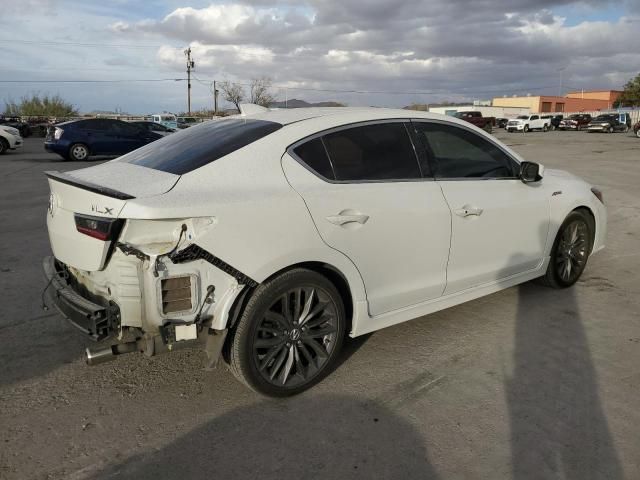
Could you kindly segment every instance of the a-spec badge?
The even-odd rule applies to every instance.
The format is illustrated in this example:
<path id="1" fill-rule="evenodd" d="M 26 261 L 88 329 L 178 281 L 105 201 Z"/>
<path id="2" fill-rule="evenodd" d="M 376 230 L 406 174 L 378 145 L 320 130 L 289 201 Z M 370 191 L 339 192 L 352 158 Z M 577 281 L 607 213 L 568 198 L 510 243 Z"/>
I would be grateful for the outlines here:
<path id="1" fill-rule="evenodd" d="M 113 215 L 113 208 L 105 207 L 104 206 L 102 211 L 97 205 L 92 204 L 91 207 L 91 211 L 94 212 L 109 215 Z"/>

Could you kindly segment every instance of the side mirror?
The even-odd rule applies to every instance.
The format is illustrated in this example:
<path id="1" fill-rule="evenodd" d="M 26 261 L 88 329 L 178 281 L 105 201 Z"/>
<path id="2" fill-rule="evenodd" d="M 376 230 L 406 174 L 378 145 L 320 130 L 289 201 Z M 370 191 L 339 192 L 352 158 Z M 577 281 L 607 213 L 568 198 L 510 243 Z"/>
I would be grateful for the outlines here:
<path id="1" fill-rule="evenodd" d="M 523 183 L 531 183 L 539 181 L 542 179 L 542 174 L 544 170 L 543 166 L 534 162 L 525 161 L 520 164 L 520 168 L 519 177 Z"/>

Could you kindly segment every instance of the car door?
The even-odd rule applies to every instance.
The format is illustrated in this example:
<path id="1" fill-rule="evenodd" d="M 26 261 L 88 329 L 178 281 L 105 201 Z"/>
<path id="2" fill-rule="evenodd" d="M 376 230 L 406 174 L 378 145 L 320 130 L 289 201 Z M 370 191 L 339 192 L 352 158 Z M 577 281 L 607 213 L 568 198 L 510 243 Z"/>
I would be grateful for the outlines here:
<path id="1" fill-rule="evenodd" d="M 303 198 L 324 243 L 348 256 L 359 270 L 365 285 L 370 314 L 374 316 L 442 296 L 446 283 L 446 270 L 450 238 L 450 212 L 439 187 L 427 171 L 423 173 L 407 128 L 407 122 L 390 122 L 361 124 L 337 129 L 299 142 L 288 149 L 282 160 L 283 169 L 290 184 Z"/>
<path id="2" fill-rule="evenodd" d="M 529 120 L 529 128 L 531 129 L 535 129 L 542 128 L 542 124 L 539 116 L 537 115 L 532 115 Z"/>
<path id="3" fill-rule="evenodd" d="M 433 165 L 436 181 L 441 187 L 452 213 L 452 227 L 451 248 L 447 270 L 447 283 L 445 294 L 450 294 L 495 281 L 536 268 L 543 260 L 549 223 L 549 196 L 544 187 L 544 183 L 525 184 L 517 178 L 519 165 L 509 154 L 490 138 L 462 126 L 432 121 L 427 122 L 415 121 L 417 136 L 422 140 Z"/>
<path id="4" fill-rule="evenodd" d="M 159 137 L 159 135 L 137 126 L 122 121 L 118 121 L 113 124 L 113 128 L 116 133 L 116 145 L 117 151 L 113 153 L 123 154 L 130 152 L 142 146 Z"/>
<path id="5" fill-rule="evenodd" d="M 83 142 L 86 142 L 90 150 L 93 155 L 100 155 L 112 153 L 113 134 L 110 131 L 110 121 L 106 119 L 92 119 L 79 122 L 81 125 L 80 127 L 84 135 Z"/>

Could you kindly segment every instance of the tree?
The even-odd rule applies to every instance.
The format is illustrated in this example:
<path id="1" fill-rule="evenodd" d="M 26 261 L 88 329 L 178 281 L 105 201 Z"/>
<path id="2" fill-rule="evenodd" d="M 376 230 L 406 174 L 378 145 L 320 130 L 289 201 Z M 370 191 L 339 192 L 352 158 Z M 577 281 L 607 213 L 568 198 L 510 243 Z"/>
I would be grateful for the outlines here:
<path id="1" fill-rule="evenodd" d="M 27 96 L 23 96 L 18 103 L 12 100 L 5 101 L 5 115 L 10 116 L 35 116 L 58 117 L 69 117 L 79 115 L 76 107 L 70 103 L 66 102 L 63 98 L 58 95 L 52 95 L 46 94 L 43 96 L 37 93 Z"/>
<path id="2" fill-rule="evenodd" d="M 640 73 L 636 77 L 630 80 L 625 84 L 623 92 L 620 96 L 615 103 L 614 107 L 623 107 L 640 106 Z"/>
<path id="3" fill-rule="evenodd" d="M 272 80 L 268 77 L 253 78 L 250 87 L 250 93 L 251 103 L 265 107 L 269 107 L 275 100 L 275 97 L 269 91 L 272 85 Z"/>
<path id="4" fill-rule="evenodd" d="M 239 106 L 245 98 L 245 93 L 243 88 L 241 84 L 225 81 L 220 84 L 220 89 L 223 94 L 223 98 L 227 101 L 234 104 L 239 112 L 240 108 Z"/>

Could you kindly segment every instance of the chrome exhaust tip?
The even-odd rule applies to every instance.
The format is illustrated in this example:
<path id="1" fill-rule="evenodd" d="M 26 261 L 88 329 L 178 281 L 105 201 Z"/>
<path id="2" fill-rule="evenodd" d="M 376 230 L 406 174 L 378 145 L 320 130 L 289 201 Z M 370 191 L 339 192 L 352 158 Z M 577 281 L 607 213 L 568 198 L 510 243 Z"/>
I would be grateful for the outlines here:
<path id="1" fill-rule="evenodd" d="M 138 342 L 134 341 L 135 342 L 119 343 L 105 348 L 93 350 L 89 348 L 85 348 L 85 361 L 88 366 L 93 366 L 114 360 L 119 355 L 135 352 L 139 350 Z"/>
<path id="2" fill-rule="evenodd" d="M 116 354 L 112 347 L 94 350 L 88 348 L 85 349 L 85 360 L 86 364 L 90 366 L 94 366 L 103 363 L 115 360 Z"/>

